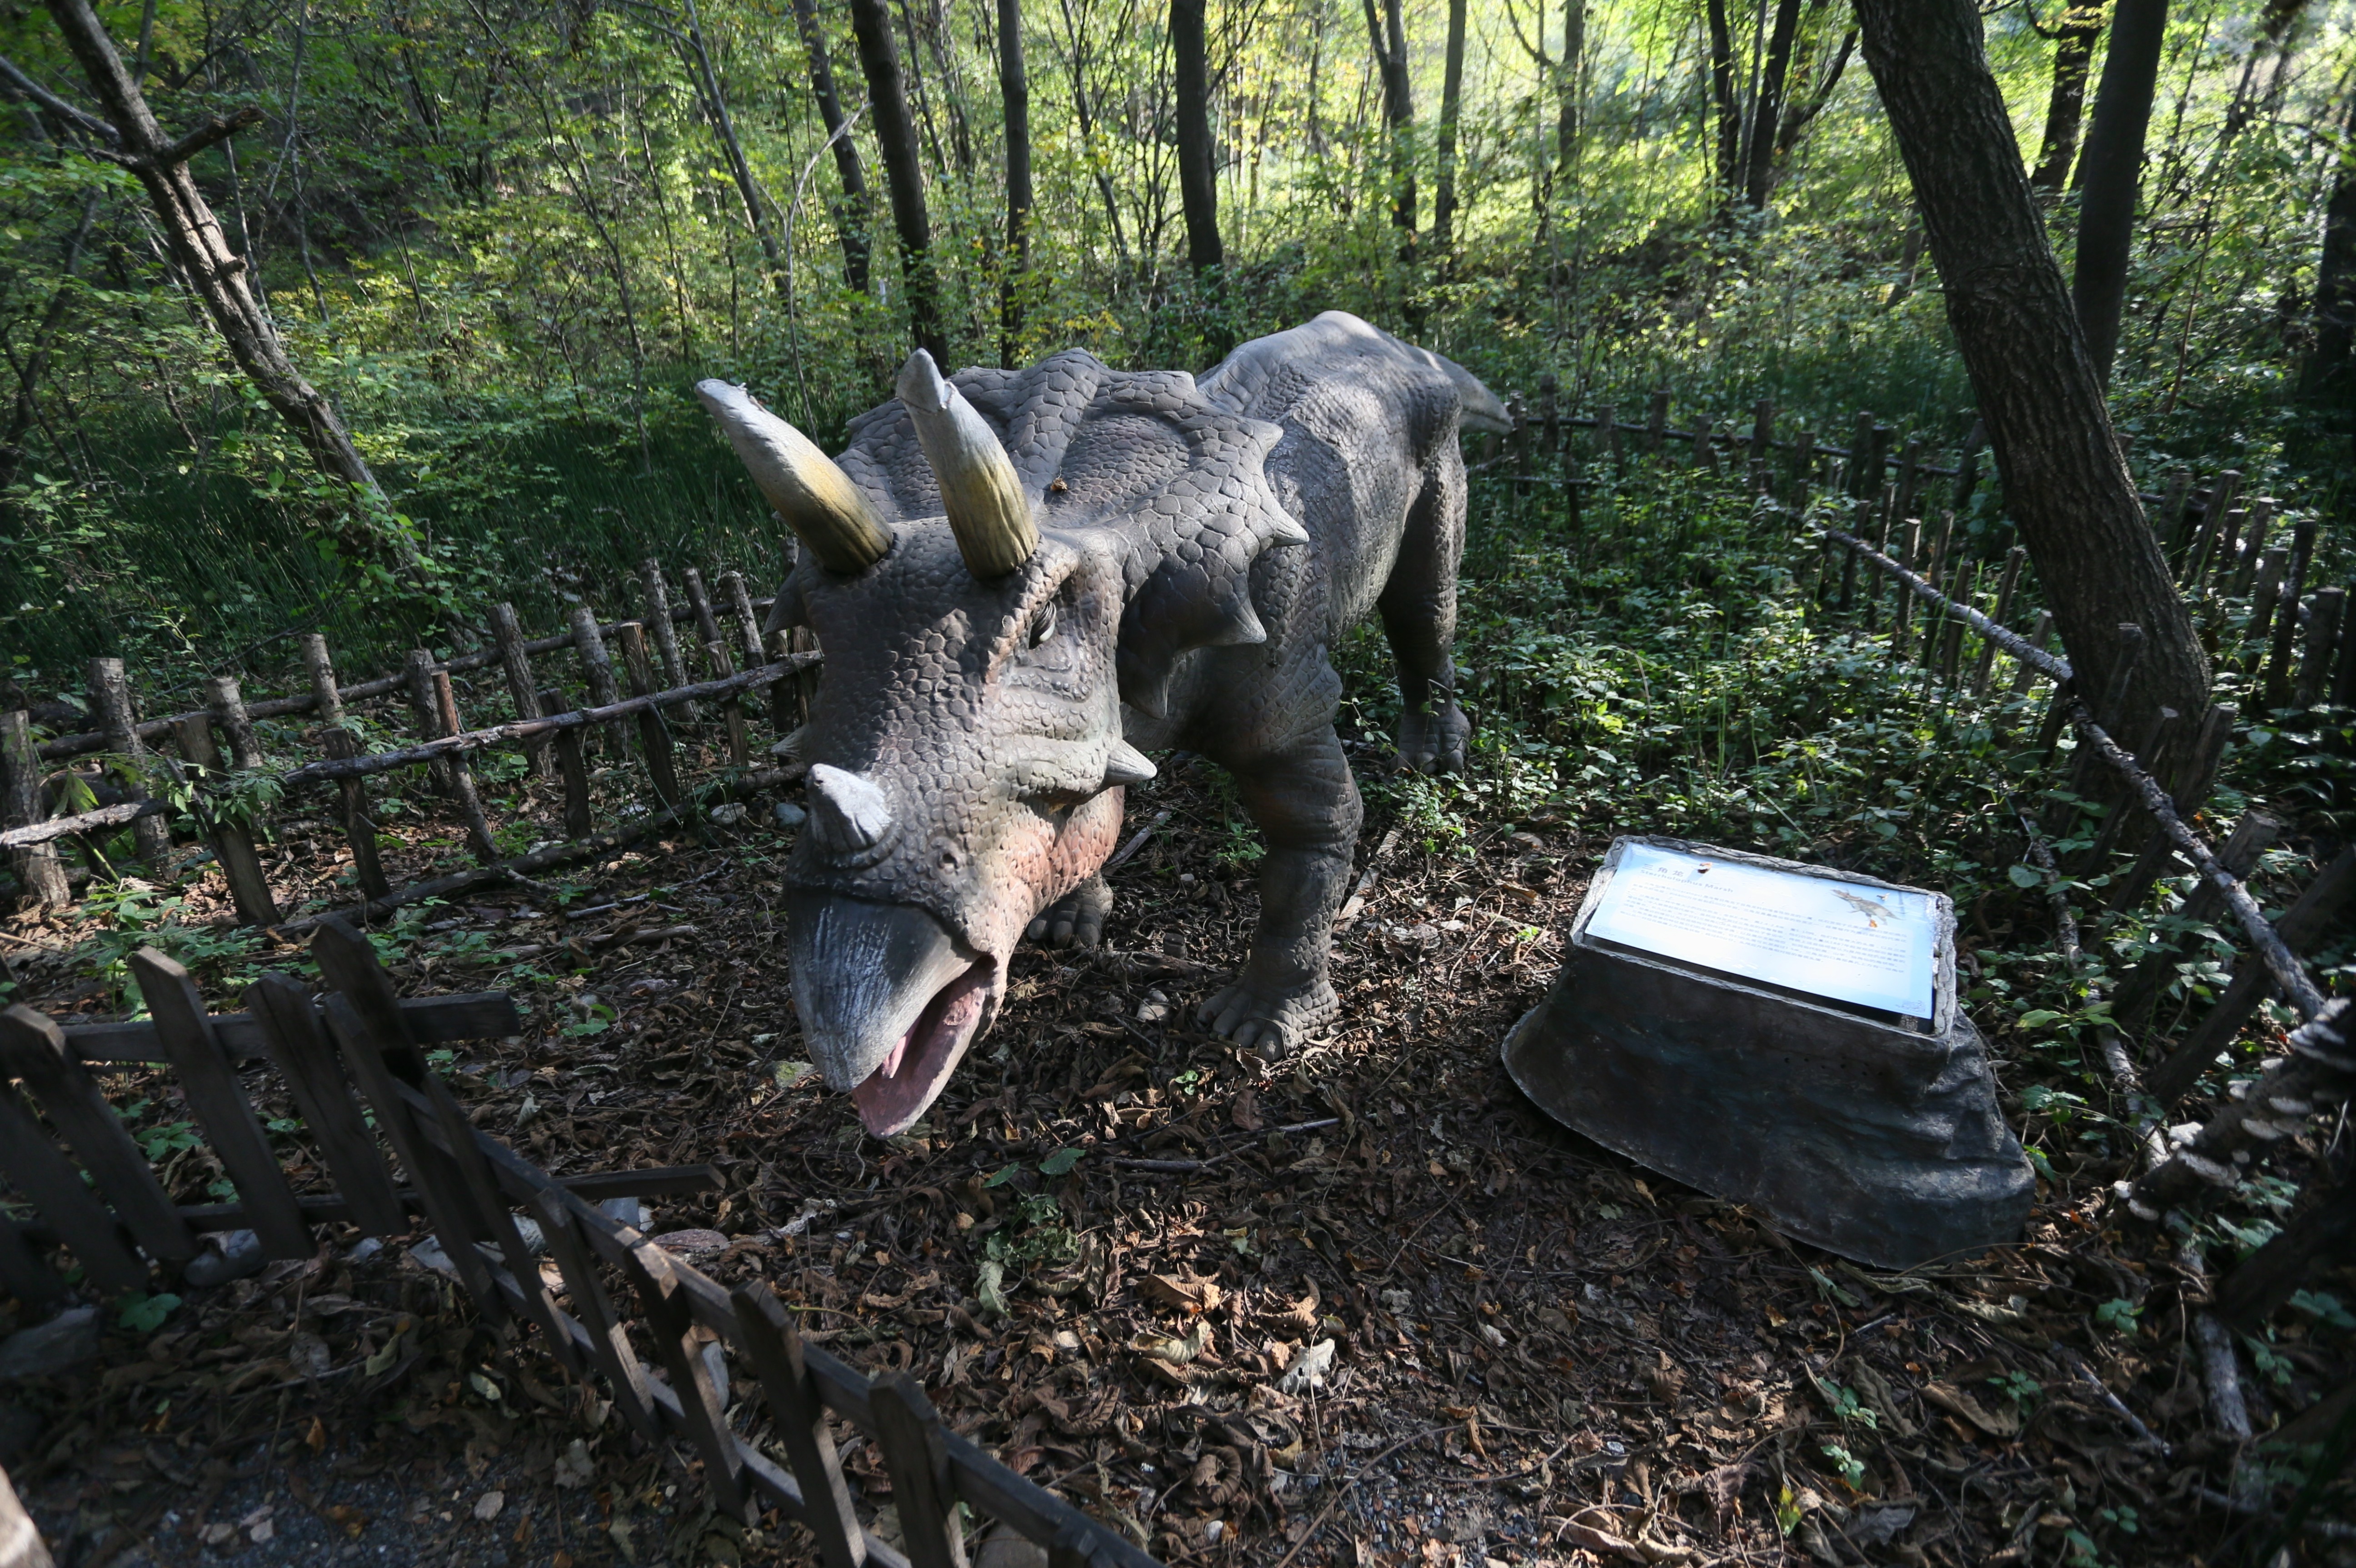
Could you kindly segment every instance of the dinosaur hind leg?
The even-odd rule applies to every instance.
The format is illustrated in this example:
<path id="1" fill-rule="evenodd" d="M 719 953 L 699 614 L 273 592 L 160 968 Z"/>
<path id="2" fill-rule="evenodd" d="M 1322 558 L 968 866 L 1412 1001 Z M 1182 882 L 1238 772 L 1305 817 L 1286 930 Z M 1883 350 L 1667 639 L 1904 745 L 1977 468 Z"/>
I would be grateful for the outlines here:
<path id="1" fill-rule="evenodd" d="M 1409 510 L 1398 554 L 1377 607 L 1398 670 L 1402 703 L 1396 746 L 1401 767 L 1426 774 L 1462 770 L 1471 727 L 1455 699 L 1455 673 L 1451 654 L 1456 618 L 1456 581 L 1465 537 L 1466 480 L 1453 442 L 1427 469 L 1424 485 Z"/>

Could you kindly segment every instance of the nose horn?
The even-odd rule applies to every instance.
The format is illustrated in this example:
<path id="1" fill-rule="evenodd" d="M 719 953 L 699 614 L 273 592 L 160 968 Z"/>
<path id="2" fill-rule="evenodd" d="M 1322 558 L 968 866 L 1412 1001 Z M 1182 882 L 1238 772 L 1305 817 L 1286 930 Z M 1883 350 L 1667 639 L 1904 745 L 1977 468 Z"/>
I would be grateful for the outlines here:
<path id="1" fill-rule="evenodd" d="M 994 432 L 952 383 L 944 379 L 928 351 L 918 349 L 905 364 L 894 386 L 900 401 L 907 407 L 923 450 L 938 483 L 947 517 L 970 573 L 984 582 L 1003 576 L 1031 559 L 1041 539 L 1015 469 Z"/>
<path id="2" fill-rule="evenodd" d="M 837 855 L 852 855 L 876 847 L 891 834 L 894 822 L 888 800 L 881 787 L 863 775 L 819 763 L 810 768 L 808 780 L 810 826 L 822 848 Z"/>

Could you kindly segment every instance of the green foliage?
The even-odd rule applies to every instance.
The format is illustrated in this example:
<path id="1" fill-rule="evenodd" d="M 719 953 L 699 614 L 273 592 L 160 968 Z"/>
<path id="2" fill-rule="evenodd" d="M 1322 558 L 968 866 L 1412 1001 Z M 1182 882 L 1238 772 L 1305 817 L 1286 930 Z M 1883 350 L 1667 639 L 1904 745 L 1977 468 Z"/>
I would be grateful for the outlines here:
<path id="1" fill-rule="evenodd" d="M 806 51 L 790 16 L 761 7 L 704 16 L 705 38 L 762 205 L 751 217 L 659 7 L 393 6 L 365 0 L 284 7 L 107 6 L 117 38 L 153 36 L 146 93 L 169 130 L 252 103 L 266 124 L 193 166 L 303 371 L 334 401 L 391 499 L 361 503 L 324 479 L 158 261 L 136 181 L 15 115 L 0 132 L 0 310 L 32 386 L 0 459 L 0 638 L 13 678 L 45 697 L 78 688 L 87 655 L 117 652 L 145 667 L 282 673 L 291 630 L 324 628 L 348 666 L 380 666 L 505 597 L 536 626 L 554 624 L 571 595 L 630 605 L 638 559 L 777 571 L 776 528 L 691 395 L 701 375 L 740 379 L 826 444 L 881 397 L 906 342 L 904 288 L 868 115 L 852 131 L 876 190 L 858 222 L 875 242 L 868 290 L 847 286 L 835 171 L 814 134 Z M 1386 134 L 1362 84 L 1368 44 L 1356 13 L 1326 0 L 1214 8 L 1226 269 L 1199 278 L 1186 267 L 1169 150 L 1169 54 L 1162 10 L 1118 0 L 1025 6 L 1037 189 L 1029 274 L 1008 275 L 992 16 L 971 0 L 911 17 L 910 51 L 951 357 L 990 364 L 1079 345 L 1119 365 L 1202 369 L 1230 342 L 1340 306 L 1457 357 L 1505 392 L 1554 373 L 1579 409 L 1670 391 L 1676 422 L 1744 420 L 1757 398 L 1826 433 L 1869 407 L 1898 432 L 1952 443 L 1973 406 L 1890 138 L 1861 62 L 1831 78 L 1847 17 L 1837 6 L 1804 9 L 1794 88 L 1818 111 L 1777 161 L 1770 208 L 1756 214 L 1716 191 L 1696 11 L 1637 0 L 1590 4 L 1576 80 L 1534 64 L 1500 0 L 1473 5 L 1451 248 L 1393 228 Z M 2349 36 L 2322 28 L 2237 137 L 2220 137 L 2260 0 L 2233 1 L 2172 22 L 2115 399 L 2147 488 L 2179 457 L 2243 467 L 2250 492 L 2322 493 L 2346 452 L 2288 391 L 2295 377 Z M 1753 817 L 1806 838 L 1820 825 L 1759 789 L 1775 765 L 1820 783 L 1876 736 L 1866 707 L 1829 757 L 1778 754 L 1748 703 L 1792 700 L 1736 660 L 1674 714 L 1627 714 L 1618 700 L 1718 638 L 1772 644 L 1789 629 L 1700 618 L 1680 578 L 1740 523 L 1693 488 L 1658 497 L 1665 550 L 1601 627 L 1553 626 L 1512 665 L 1480 666 L 1495 703 L 1546 703 L 1591 747 L 1590 794 L 1624 783 L 1664 749 L 1740 762 L 1748 773 L 1706 791 L 1672 780 L 1693 817 Z M 1432 846 L 1534 791 L 1498 750 L 1479 793 L 1401 784 L 1399 803 Z M 2018 10 L 1985 18 L 1997 81 L 2033 142 L 2052 48 Z M 34 7 L 0 18 L 0 50 L 71 101 L 88 95 L 48 16 Z M 1435 101 L 1445 7 L 1408 8 L 1416 94 Z M 864 96 L 844 15 L 819 8 L 846 102 Z M 1401 149 L 1428 196 L 1438 166 L 1426 109 Z M 2001 495 L 1987 483 L 1961 521 L 1976 542 L 2000 524 Z M 1529 596 L 1509 570 L 1485 611 L 1513 614 Z M 1563 82 L 1577 93 L 1577 136 L 1557 139 Z M 2066 263 L 2075 209 L 2062 202 L 2052 229 Z M 1590 636 L 1656 619 L 1677 635 Z M 1739 48 L 1762 17 L 1736 15 Z"/>

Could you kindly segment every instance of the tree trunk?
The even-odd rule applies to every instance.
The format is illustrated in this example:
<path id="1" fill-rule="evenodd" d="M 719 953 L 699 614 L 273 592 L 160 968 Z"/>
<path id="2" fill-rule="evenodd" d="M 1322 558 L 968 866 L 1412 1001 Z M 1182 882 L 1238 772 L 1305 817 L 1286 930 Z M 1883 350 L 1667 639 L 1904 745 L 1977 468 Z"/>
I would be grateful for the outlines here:
<path id="1" fill-rule="evenodd" d="M 2286 65 L 2294 51 L 2287 39 L 2305 9 L 2308 0 L 2267 0 L 2262 11 L 2257 38 L 2252 43 L 2220 135 L 2221 147 L 2229 145 L 2255 118 L 2264 104 L 2279 87 Z M 2274 84 L 2265 94 L 2256 91 L 2257 73 L 2264 59 L 2271 52 L 2277 53 Z"/>
<path id="2" fill-rule="evenodd" d="M 2153 101 L 2167 19 L 2167 0 L 2116 0 L 2110 40 L 2078 182 L 2082 194 L 2072 297 L 2097 377 L 2107 384 L 2117 348 L 2138 195 L 2145 136 Z"/>
<path id="3" fill-rule="evenodd" d="M 1419 205 L 1408 137 L 1412 117 L 1411 82 L 1407 63 L 1401 0 L 1384 0 L 1378 12 L 1376 0 L 1364 0 L 1372 49 L 1380 72 L 1394 192 L 1393 219 L 1395 225 L 1408 233 L 1409 246 L 1417 226 Z"/>
<path id="4" fill-rule="evenodd" d="M 1434 212 L 1434 233 L 1440 252 L 1444 258 L 1452 249 L 1456 190 L 1455 185 L 1458 132 L 1467 18 L 1467 0 L 1449 0 L 1449 21 L 1438 149 L 1439 158 Z"/>
<path id="5" fill-rule="evenodd" d="M 1764 210 L 1772 185 L 1777 126 L 1782 116 L 1792 57 L 1801 14 L 1801 0 L 1778 0 L 1767 56 L 1753 113 L 1748 164 L 1741 182 L 1745 203 L 1754 210 Z"/>
<path id="6" fill-rule="evenodd" d="M 1091 170 L 1112 231 L 1117 253 L 1125 273 L 1129 261 L 1124 228 L 1115 189 L 1106 161 L 1099 156 L 1096 143 L 1096 122 L 1086 86 L 1087 52 L 1081 41 L 1081 30 L 1071 11 L 1071 0 L 1059 0 L 1066 25 L 1067 46 L 1066 55 L 1071 81 L 1075 117 L 1081 134 L 1084 156 Z"/>
<path id="7" fill-rule="evenodd" d="M 1853 26 L 1846 30 L 1831 65 L 1808 99 L 1792 101 L 1776 135 L 1775 155 L 1779 159 L 1789 156 L 1810 124 L 1824 111 L 1837 85 L 1858 42 L 1858 29 Z M 1817 0 L 1812 10 L 1823 9 L 1823 0 Z"/>
<path id="8" fill-rule="evenodd" d="M 362 510 L 372 518 L 385 510 L 384 495 L 329 402 L 306 381 L 293 363 L 273 321 L 253 297 L 245 260 L 231 252 L 220 225 L 189 172 L 187 160 L 251 121 L 217 119 L 175 144 L 166 137 L 88 0 L 45 0 L 115 134 L 113 159 L 136 176 L 159 220 L 173 262 L 198 297 L 241 369 L 305 446 L 322 472 L 351 488 Z M 423 566 L 412 542 L 397 528 L 372 526 L 370 536 L 412 571 Z"/>
<path id="9" fill-rule="evenodd" d="M 2325 220 L 2313 305 L 2312 340 L 2301 372 L 2300 395 L 2316 400 L 2345 396 L 2351 384 L 2356 384 L 2356 91 L 2351 93 L 2343 126 L 2343 149 Z"/>
<path id="10" fill-rule="evenodd" d="M 1976 389 L 2012 511 L 2069 652 L 2081 693 L 2104 693 L 2125 647 L 2124 623 L 2141 628 L 2145 651 L 2127 693 L 2122 735 L 2140 736 L 2162 704 L 2195 715 L 2209 709 L 2210 669 L 2118 452 L 2097 375 L 2024 170 L 2005 102 L 1987 63 L 1975 0 L 1858 0 L 1867 59 L 1913 184 L 1958 349 Z M 2207 780 L 2174 779 L 2178 796 L 2203 793 Z"/>
<path id="11" fill-rule="evenodd" d="M 812 0 L 794 0 L 794 11 L 808 56 L 814 96 L 831 142 L 842 194 L 834 206 L 836 224 L 844 256 L 846 283 L 853 291 L 865 294 L 870 288 L 871 247 L 868 228 L 868 194 L 863 164 L 855 138 L 844 129 L 844 117 L 832 73 L 830 59 Z"/>
<path id="12" fill-rule="evenodd" d="M 929 241 L 929 226 L 916 133 L 909 108 L 884 0 L 851 0 L 852 21 L 863 73 L 869 85 L 875 131 L 890 191 L 913 339 L 946 367 L 949 359 L 938 316 L 938 290 Z"/>
<path id="13" fill-rule="evenodd" d="M 1574 161 L 1582 117 L 1583 98 L 1582 84 L 1586 0 L 1565 0 L 1563 53 L 1560 64 L 1558 130 L 1558 166 L 1568 170 Z"/>
<path id="14" fill-rule="evenodd" d="M 1001 96 L 1003 101 L 1007 173 L 1007 253 L 1001 290 L 1001 360 L 1010 367 L 1018 363 L 1023 309 L 1023 292 L 1030 264 L 1029 229 L 1033 196 L 1029 114 L 1029 91 L 1021 27 L 1020 0 L 998 0 Z"/>
<path id="15" fill-rule="evenodd" d="M 2104 16 L 2099 5 L 2067 7 L 2056 27 L 2057 47 L 2039 159 L 2029 177 L 2033 188 L 2056 196 L 2065 188 L 2076 155 L 2085 92 L 2094 47 L 2102 32 Z"/>
<path id="16" fill-rule="evenodd" d="M 1190 264 L 1198 275 L 1223 266 L 1224 252 L 1216 212 L 1216 188 L 1205 38 L 1205 0 L 1172 0 L 1171 21 L 1174 62 L 1179 177 Z"/>
<path id="17" fill-rule="evenodd" d="M 1730 31 L 1725 0 L 1705 0 L 1709 40 L 1709 74 L 1715 131 L 1714 142 L 1715 206 L 1723 204 L 1740 183 L 1740 110 L 1737 94 Z"/>
<path id="18" fill-rule="evenodd" d="M 734 126 L 702 36 L 700 20 L 693 0 L 684 0 L 685 32 L 682 48 L 696 91 L 716 134 L 750 225 L 770 267 L 773 285 L 784 294 L 786 265 L 782 249 Z"/>
<path id="19" fill-rule="evenodd" d="M 24 457 L 24 443 L 37 417 L 37 388 L 47 372 L 51 348 L 73 296 L 76 274 L 100 204 L 100 193 L 94 189 L 86 194 L 79 219 L 65 242 L 60 262 L 60 281 L 50 295 L 27 359 L 18 367 L 18 388 L 8 428 L 0 440 L 0 490 L 12 483 Z"/>

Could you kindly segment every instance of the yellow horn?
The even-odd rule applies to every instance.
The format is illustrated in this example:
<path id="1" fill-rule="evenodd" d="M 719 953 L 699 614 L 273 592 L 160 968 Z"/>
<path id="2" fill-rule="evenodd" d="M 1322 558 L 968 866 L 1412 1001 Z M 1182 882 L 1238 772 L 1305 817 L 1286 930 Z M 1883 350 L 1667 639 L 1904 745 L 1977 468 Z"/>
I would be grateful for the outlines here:
<path id="1" fill-rule="evenodd" d="M 981 581 L 1001 577 L 1029 561 L 1041 541 L 1015 469 L 995 434 L 954 385 L 944 379 L 928 352 L 920 349 L 907 360 L 895 383 L 899 399 L 909 410 L 921 446 L 941 491 L 947 517 L 969 571 Z"/>
<path id="2" fill-rule="evenodd" d="M 744 387 L 708 379 L 696 385 L 697 395 L 721 426 L 765 499 L 826 568 L 843 575 L 860 571 L 884 557 L 893 536 L 862 493 L 837 464 L 798 431 L 761 406 Z"/>

